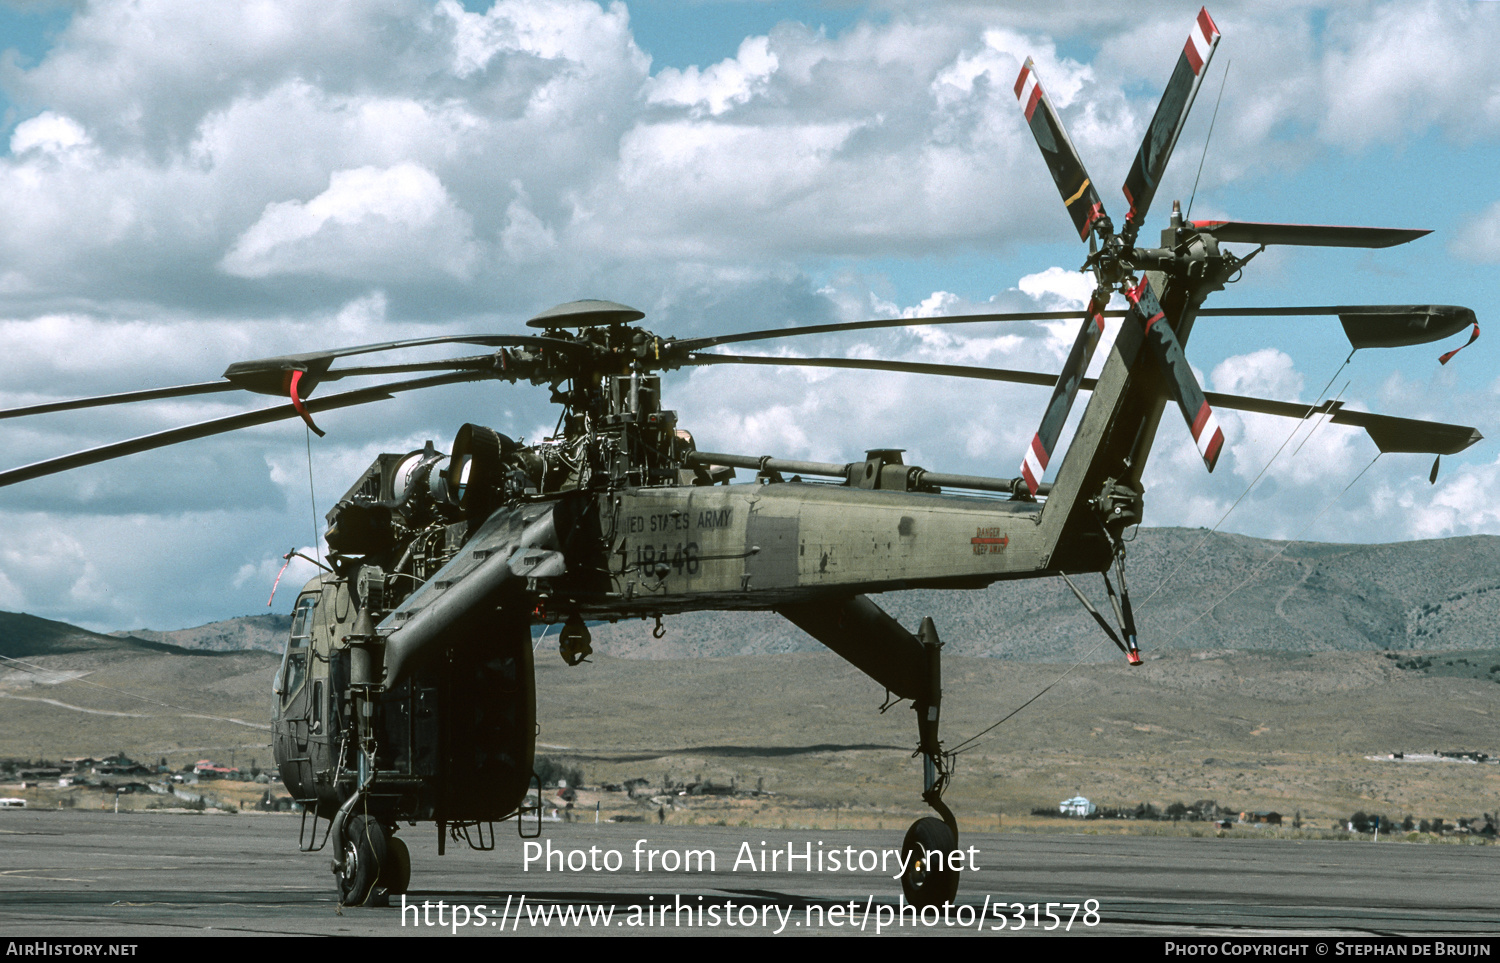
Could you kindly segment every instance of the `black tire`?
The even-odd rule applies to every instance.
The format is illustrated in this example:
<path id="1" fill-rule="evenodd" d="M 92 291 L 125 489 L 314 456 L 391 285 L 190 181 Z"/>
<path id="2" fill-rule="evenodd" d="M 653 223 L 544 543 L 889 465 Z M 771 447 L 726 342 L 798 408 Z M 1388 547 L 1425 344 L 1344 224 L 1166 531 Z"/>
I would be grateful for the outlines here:
<path id="1" fill-rule="evenodd" d="M 338 879 L 342 905 L 353 906 L 377 905 L 376 890 L 383 868 L 388 862 L 387 833 L 378 821 L 364 814 L 358 814 L 350 817 L 344 828 L 344 868 Z"/>
<path id="2" fill-rule="evenodd" d="M 901 880 L 907 902 L 915 906 L 940 906 L 954 899 L 958 890 L 959 872 L 947 866 L 948 855 L 956 848 L 956 842 L 948 826 L 939 818 L 925 817 L 913 823 L 903 841 L 902 852 L 906 867 Z M 933 851 L 942 852 L 942 869 L 932 869 L 928 854 Z"/>
<path id="3" fill-rule="evenodd" d="M 393 835 L 387 841 L 387 858 L 377 885 L 388 895 L 401 895 L 408 891 L 411 873 L 411 863 L 409 850 L 403 840 Z"/>

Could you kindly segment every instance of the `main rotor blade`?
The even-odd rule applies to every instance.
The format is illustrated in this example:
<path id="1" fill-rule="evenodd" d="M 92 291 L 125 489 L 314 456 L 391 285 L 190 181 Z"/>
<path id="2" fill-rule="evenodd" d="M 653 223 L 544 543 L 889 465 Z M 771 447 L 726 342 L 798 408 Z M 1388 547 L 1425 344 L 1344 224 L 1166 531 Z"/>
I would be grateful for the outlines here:
<path id="1" fill-rule="evenodd" d="M 1339 315 L 1343 329 L 1353 348 L 1397 347 L 1428 343 L 1457 333 L 1472 325 L 1477 329 L 1477 320 L 1472 310 L 1461 306 L 1439 305 L 1405 305 L 1401 306 L 1373 306 Z"/>
<path id="2" fill-rule="evenodd" d="M 928 318 L 875 319 L 866 321 L 832 323 L 790 328 L 767 329 L 723 335 L 694 338 L 665 343 L 662 350 L 690 352 L 717 345 L 828 333 L 885 328 L 992 322 L 1072 320 L 1084 317 L 1084 311 L 1040 311 L 948 316 Z M 1114 316 L 1121 316 L 1124 312 L 1116 312 Z"/>
<path id="3" fill-rule="evenodd" d="M 1337 306 L 1309 306 L 1222 308 L 1200 309 L 1196 317 L 1340 316 L 1347 332 L 1388 323 L 1375 320 L 1381 315 L 1399 319 L 1414 331 L 1421 329 L 1432 334 L 1425 340 L 1435 340 L 1453 333 L 1472 322 L 1472 312 L 1463 307 L 1438 305 L 1341 305 Z M 680 340 L 663 344 L 663 351 L 692 352 L 717 345 L 777 339 L 819 334 L 889 328 L 996 322 L 1077 320 L 1090 316 L 1084 311 L 1038 311 L 917 318 L 879 319 L 761 330 Z M 1099 313 L 1103 318 L 1120 318 L 1128 314 L 1125 310 L 1111 309 Z M 1355 347 L 1395 346 L 1368 340 Z M 1459 313 L 1468 319 L 1459 322 Z M 1357 335 L 1350 333 L 1352 342 Z"/>
<path id="4" fill-rule="evenodd" d="M 292 404 L 283 405 L 228 416 L 130 439 L 42 461 L 0 472 L 0 487 L 124 456 L 236 430 L 299 417 L 299 413 Z M 489 373 L 480 371 L 462 371 L 355 390 L 304 402 L 304 408 L 313 413 L 385 400 L 396 393 L 484 378 Z"/>
<path id="5" fill-rule="evenodd" d="M 1294 316 L 1337 315 L 1352 348 L 1390 348 L 1428 343 L 1448 337 L 1476 324 L 1475 312 L 1461 305 L 1350 305 L 1346 306 L 1200 309 L 1197 317 L 1252 316 Z"/>
<path id="6" fill-rule="evenodd" d="M 1212 404 L 1231 409 L 1288 417 L 1304 418 L 1316 415 L 1330 415 L 1330 422 L 1363 428 L 1383 453 L 1456 454 L 1483 439 L 1482 434 L 1476 428 L 1349 410 L 1338 400 L 1328 400 L 1316 405 L 1310 405 L 1207 392 L 1206 397 Z"/>
<path id="7" fill-rule="evenodd" d="M 249 360 L 232 363 L 223 373 L 224 378 L 247 390 L 259 393 L 278 395 L 286 392 L 285 373 L 295 370 L 313 373 L 321 377 L 335 359 L 353 355 L 420 346 L 451 343 L 473 344 L 494 347 L 523 347 L 575 352 L 589 349 L 586 345 L 560 339 L 526 335 L 455 335 L 377 343 L 330 350 Z"/>
<path id="8" fill-rule="evenodd" d="M 217 381 L 127 392 L 25 406 L 0 410 L 1 419 L 146 401 L 246 390 L 242 385 L 226 381 Z M 440 361 L 333 369 L 319 374 L 318 381 L 332 381 L 344 378 L 426 371 L 470 370 L 491 367 L 494 355 L 481 355 Z"/>
<path id="9" fill-rule="evenodd" d="M 681 363 L 692 366 L 706 366 L 723 364 L 835 368 L 958 377 L 1053 387 L 1059 381 L 1056 375 L 1012 369 L 993 369 L 969 366 L 847 358 L 812 358 L 707 354 L 694 354 Z M 1086 390 L 1091 390 L 1093 379 L 1083 379 L 1080 384 Z"/>
<path id="10" fill-rule="evenodd" d="M 220 381 L 176 386 L 156 389 L 149 389 L 56 402 L 46 403 L 0 410 L 0 419 L 142 401 L 157 400 L 229 391 L 243 390 L 239 385 Z"/>
<path id="11" fill-rule="evenodd" d="M 1456 454 L 1484 438 L 1476 428 L 1349 410 L 1339 401 L 1329 400 L 1313 405 L 1204 391 L 1205 401 L 1216 407 L 1300 419 L 1327 414 L 1333 423 L 1363 428 L 1383 452 Z M 805 358 L 706 354 L 692 356 L 684 365 L 732 364 L 869 370 L 963 378 L 1050 387 L 1057 385 L 1059 376 L 1040 372 L 970 366 L 841 358 Z M 1097 379 L 1082 378 L 1078 390 L 1093 392 Z"/>
<path id="12" fill-rule="evenodd" d="M 319 375 L 319 382 L 340 380 L 346 378 L 405 373 L 421 371 L 492 370 L 496 368 L 495 355 L 488 354 L 435 361 L 331 369 Z"/>
<path id="13" fill-rule="evenodd" d="M 1408 229 L 1348 226 L 1292 224 L 1206 220 L 1190 222 L 1193 229 L 1210 234 L 1220 242 L 1241 242 L 1258 244 L 1372 248 L 1384 248 L 1406 243 L 1431 233 L 1430 229 Z"/>
<path id="14" fill-rule="evenodd" d="M 1105 216 L 1102 202 L 1050 99 L 1039 82 L 1032 59 L 1028 57 L 1023 66 L 1014 87 L 1028 123 L 1071 218 L 1082 239 L 1087 239 L 1095 223 Z"/>
<path id="15" fill-rule="evenodd" d="M 1206 68 L 1220 39 L 1220 33 L 1205 8 L 1201 8 L 1123 186 L 1123 192 L 1131 205 L 1124 232 L 1130 242 L 1146 216 L 1173 149 L 1184 125 Z"/>

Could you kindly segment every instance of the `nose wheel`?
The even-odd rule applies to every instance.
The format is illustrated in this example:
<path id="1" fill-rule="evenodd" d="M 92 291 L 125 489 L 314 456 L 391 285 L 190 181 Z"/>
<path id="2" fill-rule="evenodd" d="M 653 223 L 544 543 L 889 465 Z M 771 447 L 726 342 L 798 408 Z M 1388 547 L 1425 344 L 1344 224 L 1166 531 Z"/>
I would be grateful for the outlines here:
<path id="1" fill-rule="evenodd" d="M 408 890 L 411 873 L 411 861 L 409 849 L 401 838 L 391 835 L 387 841 L 388 858 L 385 863 L 378 884 L 378 889 L 389 896 L 404 894 Z"/>
<path id="2" fill-rule="evenodd" d="M 344 833 L 343 867 L 336 871 L 341 905 L 352 906 L 371 906 L 379 903 L 384 894 L 379 885 L 383 873 L 389 873 L 389 836 L 384 827 L 374 818 L 364 814 L 358 814 L 350 817 Z M 409 879 L 409 860 L 407 870 Z"/>

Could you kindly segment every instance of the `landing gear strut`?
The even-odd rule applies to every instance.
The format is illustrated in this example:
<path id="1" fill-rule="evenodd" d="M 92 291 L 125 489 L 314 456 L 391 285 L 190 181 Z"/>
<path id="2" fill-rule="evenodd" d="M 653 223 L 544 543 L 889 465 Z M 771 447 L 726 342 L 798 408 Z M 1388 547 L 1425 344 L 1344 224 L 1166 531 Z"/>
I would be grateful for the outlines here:
<path id="1" fill-rule="evenodd" d="M 383 644 L 374 633 L 367 600 L 356 622 L 355 633 L 348 637 L 351 650 L 351 687 L 356 720 L 358 775 L 357 788 L 333 817 L 331 831 L 336 850 L 332 868 L 338 884 L 341 906 L 384 906 L 391 882 L 398 882 L 403 889 L 409 881 L 410 861 L 405 845 L 393 839 L 392 831 L 363 809 L 374 774 L 376 749 L 372 720 L 374 700 L 383 652 Z M 392 860 L 392 843 L 400 849 Z"/>
<path id="2" fill-rule="evenodd" d="M 923 800 L 936 811 L 938 817 L 924 817 L 912 825 L 903 843 L 903 854 L 908 854 L 902 879 L 904 893 L 911 904 L 940 906 L 956 897 L 959 872 L 949 863 L 957 849 L 958 829 L 956 821 L 941 797 L 949 779 L 948 762 L 938 738 L 941 697 L 940 643 L 932 618 L 924 618 L 915 637 L 865 596 L 781 606 L 777 611 L 865 673 L 899 699 L 911 699 L 918 718 L 919 752 L 924 761 Z"/>
<path id="3" fill-rule="evenodd" d="M 923 758 L 923 798 L 942 818 L 924 817 L 911 824 L 903 842 L 902 853 L 905 866 L 901 882 L 907 901 L 916 906 L 939 906 L 956 898 L 960 873 L 951 866 L 951 857 L 957 848 L 958 828 L 952 812 L 940 798 L 950 776 L 938 737 L 941 697 L 940 641 L 931 618 L 924 618 L 917 636 L 927 660 L 928 691 L 925 698 L 916 702 L 914 707 L 918 715 L 919 751 Z"/>

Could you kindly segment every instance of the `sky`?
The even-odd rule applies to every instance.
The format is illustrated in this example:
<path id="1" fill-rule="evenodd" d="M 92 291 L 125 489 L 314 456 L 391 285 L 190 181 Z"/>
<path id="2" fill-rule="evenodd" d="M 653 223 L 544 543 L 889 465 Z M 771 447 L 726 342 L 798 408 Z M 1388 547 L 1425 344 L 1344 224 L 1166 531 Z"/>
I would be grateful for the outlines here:
<path id="1" fill-rule="evenodd" d="M 1092 283 L 1077 271 L 1085 256 L 1011 92 L 1021 62 L 1031 56 L 1117 225 L 1128 207 L 1118 189 L 1199 7 L 1196 3 L 1123 10 L 1116 3 L 676 2 L 349 0 L 344 2 L 0 2 L 0 407 L 213 379 L 236 360 L 400 338 L 520 331 L 524 320 L 562 301 L 605 297 L 641 308 L 651 331 L 682 336 L 866 318 L 1080 307 Z M 1500 3 L 1308 3 L 1280 0 L 1210 6 L 1223 37 L 1144 231 L 1150 238 L 1179 197 L 1194 217 L 1431 228 L 1431 236 L 1387 251 L 1269 249 L 1209 306 L 1443 302 L 1471 306 L 1486 326 L 1500 233 L 1500 88 L 1489 61 L 1500 44 Z M 318 417 L 324 439 L 289 421 L 0 489 L 0 607 L 100 629 L 175 628 L 261 611 L 288 548 L 311 551 L 323 514 L 379 452 L 446 446 L 464 421 L 537 440 L 555 423 L 544 389 L 495 383 L 447 388 Z M 1212 527 L 1262 537 L 1374 543 L 1500 532 L 1500 460 L 1490 440 L 1445 460 L 1435 486 L 1424 456 L 1377 454 L 1359 429 L 1308 426 L 1273 459 L 1296 425 L 1272 417 L 1219 412 L 1227 441 L 1216 472 L 1207 474 L 1180 419 L 1164 419 L 1146 476 L 1147 524 Z M 720 366 L 665 375 L 665 400 L 704 449 L 840 462 L 889 446 L 933 471 L 1013 476 L 1048 398 L 1046 389 L 910 376 Z M 1187 351 L 1207 389 L 1307 402 L 1335 395 L 1355 407 L 1500 431 L 1499 347 L 1493 332 L 1441 367 L 1436 356 L 1463 341 L 1357 354 L 1341 371 L 1349 346 L 1332 318 L 1200 320 Z M 1076 323 L 902 329 L 762 344 L 761 351 L 1058 370 Z M 1 468 L 261 405 L 266 399 L 220 396 L 0 421 Z M 311 566 L 293 564 L 273 609 L 286 612 Z"/>

